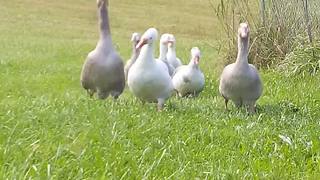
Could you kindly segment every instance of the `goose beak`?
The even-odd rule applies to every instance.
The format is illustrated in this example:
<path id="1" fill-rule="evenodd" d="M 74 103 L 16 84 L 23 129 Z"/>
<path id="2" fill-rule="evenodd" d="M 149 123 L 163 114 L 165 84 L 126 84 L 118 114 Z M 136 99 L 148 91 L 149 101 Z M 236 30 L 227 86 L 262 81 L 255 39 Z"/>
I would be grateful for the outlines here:
<path id="1" fill-rule="evenodd" d="M 135 40 L 134 42 L 135 48 L 139 42 L 139 40 Z"/>
<path id="2" fill-rule="evenodd" d="M 147 39 L 141 39 L 136 46 L 136 49 L 140 49 L 143 45 L 147 44 Z"/>
<path id="3" fill-rule="evenodd" d="M 174 42 L 173 41 L 169 41 L 167 42 L 169 46 L 172 46 Z"/>

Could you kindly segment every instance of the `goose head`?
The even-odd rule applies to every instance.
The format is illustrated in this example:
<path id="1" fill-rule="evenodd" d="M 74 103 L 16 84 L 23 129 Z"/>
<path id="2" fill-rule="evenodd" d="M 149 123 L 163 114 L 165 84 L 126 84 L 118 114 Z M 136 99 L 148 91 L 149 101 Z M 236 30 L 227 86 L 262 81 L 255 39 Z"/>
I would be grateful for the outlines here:
<path id="1" fill-rule="evenodd" d="M 200 61 L 201 55 L 200 49 L 197 47 L 193 47 L 191 50 L 191 62 L 189 62 L 193 65 L 198 65 Z"/>
<path id="2" fill-rule="evenodd" d="M 159 59 L 161 59 L 163 61 L 167 61 L 166 56 L 166 55 L 168 51 L 169 35 L 171 34 L 166 33 L 164 34 L 162 34 L 160 38 L 160 44 L 159 49 L 160 47 L 159 54 L 160 52 Z"/>
<path id="3" fill-rule="evenodd" d="M 142 36 L 139 42 L 136 46 L 137 49 L 140 49 L 142 47 L 146 44 L 151 45 L 153 45 L 153 42 L 157 39 L 158 35 L 158 31 L 154 28 L 149 28 Z"/>
<path id="4" fill-rule="evenodd" d="M 166 47 L 169 42 L 170 38 L 170 34 L 166 33 L 164 34 L 162 34 L 160 38 L 160 45 L 165 45 Z"/>
<path id="5" fill-rule="evenodd" d="M 138 50 L 136 48 L 137 43 L 138 44 L 140 40 L 140 34 L 136 32 L 134 32 L 131 37 L 131 38 L 130 42 L 131 40 L 133 47 L 134 50 Z"/>
<path id="6" fill-rule="evenodd" d="M 140 34 L 136 32 L 134 32 L 131 37 L 131 40 L 130 40 L 132 43 L 132 55 L 134 56 L 138 56 L 140 52 L 140 50 L 136 48 L 136 45 L 139 43 L 140 39 Z"/>
<path id="7" fill-rule="evenodd" d="M 97 6 L 99 7 L 107 5 L 108 7 L 108 0 L 97 0 Z"/>
<path id="8" fill-rule="evenodd" d="M 135 32 L 132 34 L 131 41 L 134 45 L 135 47 L 137 45 L 140 40 L 140 34 L 136 32 Z"/>
<path id="9" fill-rule="evenodd" d="M 168 46 L 171 47 L 175 47 L 176 40 L 174 36 L 175 35 L 169 34 L 168 37 Z"/>
<path id="10" fill-rule="evenodd" d="M 250 31 L 248 23 L 241 23 L 238 30 L 238 36 L 242 39 L 248 39 Z"/>

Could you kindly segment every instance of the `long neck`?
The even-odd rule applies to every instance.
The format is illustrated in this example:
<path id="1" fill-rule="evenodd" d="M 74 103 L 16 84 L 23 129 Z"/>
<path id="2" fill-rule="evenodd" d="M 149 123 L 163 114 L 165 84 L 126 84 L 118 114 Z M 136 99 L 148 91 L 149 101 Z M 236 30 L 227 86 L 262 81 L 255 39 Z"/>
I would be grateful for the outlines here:
<path id="1" fill-rule="evenodd" d="M 169 46 L 168 49 L 168 51 L 167 58 L 169 62 L 173 62 L 171 61 L 174 60 L 177 58 L 176 53 L 176 51 L 174 47 L 173 46 Z"/>
<path id="2" fill-rule="evenodd" d="M 176 58 L 176 56 L 175 47 L 173 46 L 169 46 L 168 51 L 168 55 L 169 53 L 172 58 Z"/>
<path id="3" fill-rule="evenodd" d="M 244 64 L 248 64 L 248 60 L 249 38 L 244 38 L 238 37 L 238 53 L 236 63 Z"/>
<path id="4" fill-rule="evenodd" d="M 166 59 L 166 55 L 168 51 L 168 47 L 165 45 L 161 43 L 160 42 L 160 47 L 159 54 L 160 52 L 159 57 L 159 59 L 163 60 Z"/>
<path id="5" fill-rule="evenodd" d="M 140 51 L 140 50 L 136 48 L 136 44 L 134 41 L 132 44 L 132 49 L 131 60 L 135 61 L 139 55 Z"/>
<path id="6" fill-rule="evenodd" d="M 102 1 L 98 8 L 99 23 L 100 33 L 100 38 L 105 38 L 109 36 L 111 36 L 110 33 L 109 17 L 108 12 L 108 8 L 106 6 L 106 0 L 104 1 Z"/>
<path id="7" fill-rule="evenodd" d="M 141 49 L 140 54 L 138 59 L 141 61 L 138 63 L 146 64 L 150 64 L 155 63 L 154 59 L 153 50 L 153 44 L 148 44 L 144 45 Z"/>

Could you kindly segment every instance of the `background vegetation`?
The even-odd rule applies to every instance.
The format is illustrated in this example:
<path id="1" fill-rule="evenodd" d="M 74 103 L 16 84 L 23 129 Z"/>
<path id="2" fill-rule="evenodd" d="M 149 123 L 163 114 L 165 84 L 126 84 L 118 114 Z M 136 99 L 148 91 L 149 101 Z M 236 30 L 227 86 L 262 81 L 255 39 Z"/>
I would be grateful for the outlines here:
<path id="1" fill-rule="evenodd" d="M 94 48 L 98 37 L 95 1 L 79 0 L 13 0 L 0 2 L 0 83 L 0 179 L 113 179 L 172 178 L 176 179 L 215 178 L 267 178 L 282 179 L 304 178 L 317 179 L 320 175 L 320 143 L 319 124 L 320 94 L 319 89 L 320 77 L 316 75 L 294 76 L 288 79 L 282 72 L 262 69 L 261 74 L 264 84 L 264 94 L 258 102 L 258 113 L 249 117 L 244 109 L 231 108 L 230 112 L 224 111 L 223 99 L 219 95 L 217 90 L 219 75 L 226 61 L 223 48 L 229 44 L 221 43 L 225 30 L 213 10 L 210 2 L 202 0 L 178 0 L 174 1 L 148 0 L 135 1 L 127 0 L 110 0 L 110 12 L 113 40 L 123 59 L 130 58 L 130 44 L 129 39 L 133 31 L 143 32 L 150 26 L 158 27 L 160 33 L 169 32 L 175 33 L 177 40 L 177 53 L 184 63 L 188 62 L 190 47 L 199 46 L 203 55 L 200 65 L 206 76 L 206 87 L 198 99 L 180 99 L 172 97 L 167 104 L 164 112 L 156 113 L 154 104 L 141 104 L 126 90 L 116 103 L 110 99 L 103 101 L 88 98 L 85 92 L 80 86 L 79 79 L 81 67 L 88 52 Z M 253 10 L 258 8 L 254 4 L 250 5 Z M 220 4 L 216 0 L 214 8 Z"/>
<path id="2" fill-rule="evenodd" d="M 314 74 L 320 68 L 320 55 L 318 49 L 320 42 L 320 14 L 318 10 L 320 7 L 320 1 L 314 0 L 289 0 L 285 1 L 271 0 L 261 0 L 257 1 L 243 0 L 222 0 L 218 2 L 212 1 L 212 8 L 216 14 L 224 30 L 224 34 L 226 38 L 226 59 L 232 62 L 236 55 L 236 47 L 237 40 L 236 35 L 239 22 L 247 21 L 250 23 L 251 33 L 250 61 L 259 67 L 264 68 L 276 68 L 280 65 L 280 70 L 286 69 L 287 75 L 292 75 L 306 72 Z M 302 52 L 306 49 L 308 49 L 307 53 Z M 312 56 L 306 55 L 311 52 Z"/>

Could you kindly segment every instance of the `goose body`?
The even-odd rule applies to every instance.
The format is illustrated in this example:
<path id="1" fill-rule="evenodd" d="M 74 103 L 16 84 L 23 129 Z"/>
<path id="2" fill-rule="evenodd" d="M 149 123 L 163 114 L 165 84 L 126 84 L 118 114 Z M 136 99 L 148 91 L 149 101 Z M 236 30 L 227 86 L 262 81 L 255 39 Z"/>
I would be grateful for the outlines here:
<path id="1" fill-rule="evenodd" d="M 263 88 L 261 80 L 258 72 L 256 68 L 252 64 L 248 64 L 248 57 L 249 35 L 249 27 L 247 23 L 241 23 L 238 32 L 238 54 L 236 62 L 225 67 L 221 75 L 219 88 L 220 94 L 224 97 L 225 101 L 225 106 L 227 110 L 227 104 L 229 100 L 232 100 L 237 107 L 241 107 L 243 105 L 248 107 L 249 112 L 255 112 L 255 105 L 262 93 Z"/>
<path id="2" fill-rule="evenodd" d="M 127 81 L 128 73 L 128 72 L 131 67 L 134 63 L 138 57 L 140 53 L 140 50 L 136 48 L 136 46 L 140 40 L 140 34 L 135 32 L 136 33 L 133 33 L 131 38 L 132 46 L 132 52 L 131 57 L 127 62 L 124 68 L 125 78 Z"/>
<path id="3" fill-rule="evenodd" d="M 173 89 L 171 78 L 166 68 L 165 64 L 161 61 L 155 60 L 153 54 L 154 46 L 154 42 L 157 37 L 157 30 L 154 28 L 150 28 L 145 32 L 136 48 L 141 48 L 141 51 L 139 57 L 129 70 L 128 75 L 128 85 L 130 90 L 135 96 L 143 101 L 152 102 L 158 102 L 158 110 L 162 110 L 165 100 L 171 96 Z"/>
<path id="4" fill-rule="evenodd" d="M 121 58 L 115 50 L 112 44 L 109 23 L 108 13 L 106 5 L 107 4 L 106 0 L 97 0 L 98 8 L 100 30 L 100 38 L 97 45 L 95 49 L 89 53 L 83 66 L 81 74 L 81 83 L 83 88 L 86 89 L 90 96 L 93 96 L 97 91 L 98 98 L 103 99 L 107 98 L 111 94 L 116 99 L 123 91 L 125 83 L 124 71 L 123 66 L 123 62 Z"/>
<path id="5" fill-rule="evenodd" d="M 169 63 L 170 64 L 175 68 L 177 68 L 182 65 L 181 61 L 180 59 L 176 57 L 176 51 L 175 49 L 176 45 L 176 41 L 174 35 L 170 34 L 169 35 L 169 40 L 168 47 L 168 51 L 166 56 Z"/>
<path id="6" fill-rule="evenodd" d="M 199 68 L 198 65 L 200 58 L 200 50 L 196 47 L 195 47 L 191 49 L 191 56 L 192 56 L 189 64 L 187 65 L 183 65 L 177 68 L 174 75 L 172 79 L 174 87 L 174 88 L 178 93 L 180 97 L 188 96 L 189 95 L 194 96 L 198 96 L 201 91 L 203 90 L 205 82 L 205 79 L 203 74 Z"/>

